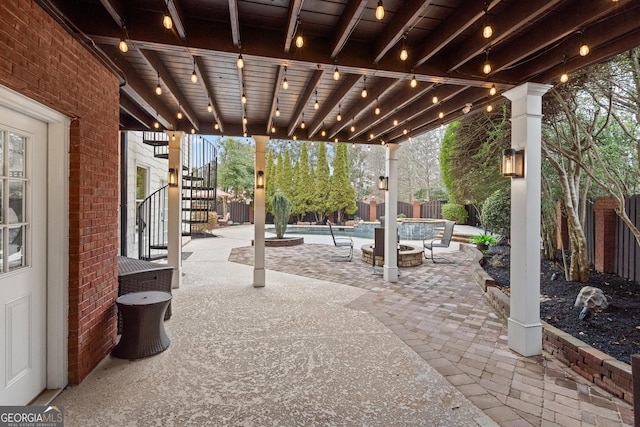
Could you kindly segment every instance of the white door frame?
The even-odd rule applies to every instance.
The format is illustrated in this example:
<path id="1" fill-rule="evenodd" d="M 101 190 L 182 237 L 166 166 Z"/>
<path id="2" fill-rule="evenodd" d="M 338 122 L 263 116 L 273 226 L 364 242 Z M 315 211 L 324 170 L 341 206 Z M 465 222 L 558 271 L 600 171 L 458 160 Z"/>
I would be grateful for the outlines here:
<path id="1" fill-rule="evenodd" d="M 27 116 L 47 123 L 47 183 L 47 301 L 46 354 L 47 389 L 62 389 L 68 384 L 68 258 L 68 163 L 70 119 L 60 113 L 5 87 L 0 86 L 0 105 Z"/>

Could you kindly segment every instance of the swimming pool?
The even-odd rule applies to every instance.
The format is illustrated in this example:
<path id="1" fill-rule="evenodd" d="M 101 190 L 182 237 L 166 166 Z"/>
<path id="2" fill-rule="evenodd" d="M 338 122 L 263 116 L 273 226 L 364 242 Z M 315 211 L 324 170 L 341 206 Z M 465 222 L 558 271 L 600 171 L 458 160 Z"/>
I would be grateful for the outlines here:
<path id="1" fill-rule="evenodd" d="M 403 219 L 398 221 L 398 229 L 401 240 L 421 240 L 435 237 L 439 230 L 444 224 L 444 220 L 420 219 Z M 333 225 L 333 231 L 335 236 L 345 236 L 369 239 L 374 239 L 374 229 L 381 226 L 379 222 L 362 222 L 351 226 Z M 287 225 L 287 233 L 293 234 L 324 235 L 330 235 L 329 227 L 325 225 Z M 266 232 L 275 233 L 275 227 L 269 227 L 265 229 Z"/>

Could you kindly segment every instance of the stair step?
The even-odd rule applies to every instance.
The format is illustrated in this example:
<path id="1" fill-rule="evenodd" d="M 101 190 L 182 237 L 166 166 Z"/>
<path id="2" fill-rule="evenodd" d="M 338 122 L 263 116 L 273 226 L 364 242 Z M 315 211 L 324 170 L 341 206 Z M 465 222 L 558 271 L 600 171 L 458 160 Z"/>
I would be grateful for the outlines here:
<path id="1" fill-rule="evenodd" d="M 147 140 L 143 140 L 142 142 L 147 145 L 154 146 L 152 147 L 168 146 L 168 141 Z"/>
<path id="2" fill-rule="evenodd" d="M 203 177 L 199 177 L 190 175 L 183 175 L 183 180 L 196 181 L 204 181 L 204 179 Z"/>

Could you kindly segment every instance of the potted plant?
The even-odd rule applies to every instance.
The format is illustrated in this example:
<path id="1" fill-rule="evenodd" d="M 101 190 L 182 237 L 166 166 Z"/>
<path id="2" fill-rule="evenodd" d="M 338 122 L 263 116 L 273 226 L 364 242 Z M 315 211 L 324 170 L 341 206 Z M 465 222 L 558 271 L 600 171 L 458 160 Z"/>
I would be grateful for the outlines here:
<path id="1" fill-rule="evenodd" d="M 487 250 L 489 246 L 498 243 L 495 237 L 489 234 L 481 233 L 482 234 L 474 235 L 470 240 L 471 243 L 476 244 L 476 246 L 479 250 L 483 251 Z"/>

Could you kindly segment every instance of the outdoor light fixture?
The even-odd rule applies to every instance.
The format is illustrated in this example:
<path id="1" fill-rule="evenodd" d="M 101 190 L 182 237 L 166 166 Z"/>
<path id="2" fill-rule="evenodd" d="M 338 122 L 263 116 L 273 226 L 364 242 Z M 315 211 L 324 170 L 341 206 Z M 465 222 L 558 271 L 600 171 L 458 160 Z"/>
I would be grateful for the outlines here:
<path id="1" fill-rule="evenodd" d="M 169 168 L 168 173 L 168 185 L 172 187 L 177 187 L 178 185 L 178 172 L 176 168 Z"/>
<path id="2" fill-rule="evenodd" d="M 244 68 L 244 61 L 241 53 L 240 53 L 237 60 L 237 68 L 242 69 Z"/>
<path id="3" fill-rule="evenodd" d="M 366 86 L 366 76 L 364 76 L 363 82 L 364 86 L 362 90 L 361 95 L 362 98 L 366 98 L 368 96 L 368 92 Z"/>
<path id="4" fill-rule="evenodd" d="M 298 33 L 295 40 L 295 44 L 298 48 L 302 48 L 304 44 L 304 40 L 300 26 L 300 21 L 298 18 L 297 23 Z"/>
<path id="5" fill-rule="evenodd" d="M 379 176 L 378 183 L 378 189 L 382 191 L 388 191 L 388 177 L 384 176 Z"/>
<path id="6" fill-rule="evenodd" d="M 464 107 L 462 109 L 462 113 L 464 114 L 468 114 L 470 112 L 472 105 L 471 103 L 466 103 Z"/>
<path id="7" fill-rule="evenodd" d="M 524 150 L 516 150 L 512 148 L 503 150 L 502 158 L 502 176 L 516 178 L 524 178 Z"/>
<path id="8" fill-rule="evenodd" d="M 444 118 L 444 112 L 442 111 L 440 111 L 438 115 L 439 118 L 442 119 Z"/>
<path id="9" fill-rule="evenodd" d="M 183 112 L 182 114 L 181 110 L 179 110 L 176 115 L 179 120 L 180 118 L 180 121 L 183 117 Z"/>
<path id="10" fill-rule="evenodd" d="M 319 103 L 317 97 L 317 90 L 315 90 L 315 96 L 314 109 L 317 110 L 319 109 Z"/>
<path id="11" fill-rule="evenodd" d="M 336 81 L 340 79 L 340 74 L 337 66 L 336 66 L 333 73 L 333 79 Z"/>
<path id="12" fill-rule="evenodd" d="M 491 104 L 488 104 L 486 108 L 487 113 L 488 112 L 492 112 L 493 108 Z"/>
<path id="13" fill-rule="evenodd" d="M 497 89 L 495 85 L 496 84 L 492 84 L 492 86 L 489 91 L 490 95 L 492 96 L 496 95 L 497 91 Z"/>
<path id="14" fill-rule="evenodd" d="M 375 10 L 375 15 L 376 19 L 381 20 L 384 18 L 384 14 L 385 14 L 384 8 L 382 0 L 379 0 L 377 6 Z"/>
<path id="15" fill-rule="evenodd" d="M 338 122 L 342 120 L 341 111 L 341 107 L 339 103 L 339 109 L 336 119 Z"/>
<path id="16" fill-rule="evenodd" d="M 219 124 L 216 122 L 214 125 L 214 129 L 217 130 L 219 130 Z"/>
<path id="17" fill-rule="evenodd" d="M 410 82 L 410 86 L 411 88 L 415 88 L 417 85 L 417 80 L 414 74 Z"/>
<path id="18" fill-rule="evenodd" d="M 243 93 L 241 97 L 241 102 L 242 104 L 246 104 L 247 102 L 247 98 L 245 94 Z"/>
<path id="19" fill-rule="evenodd" d="M 256 174 L 256 188 L 259 189 L 264 189 L 265 187 L 265 182 L 264 171 L 260 170 L 258 170 Z"/>
<path id="20" fill-rule="evenodd" d="M 406 61 L 408 58 L 408 52 L 406 48 L 407 47 L 403 47 L 400 53 L 400 58 L 402 61 Z"/>
<path id="21" fill-rule="evenodd" d="M 565 72 L 563 72 L 560 77 L 560 81 L 563 83 L 564 83 L 568 82 L 569 78 L 568 74 Z"/>
<path id="22" fill-rule="evenodd" d="M 156 130 L 157 129 L 161 126 L 160 125 L 158 121 L 154 121 L 153 126 Z"/>
<path id="23" fill-rule="evenodd" d="M 432 98 L 432 102 L 433 104 L 437 104 L 439 100 L 440 99 L 436 96 L 438 95 L 434 95 Z"/>
<path id="24" fill-rule="evenodd" d="M 376 106 L 374 110 L 375 115 L 379 115 L 381 112 L 381 110 L 379 106 L 378 100 L 376 97 Z"/>
<path id="25" fill-rule="evenodd" d="M 211 113 L 212 111 L 213 113 L 213 107 L 210 101 L 207 106 L 207 111 Z"/>
<path id="26" fill-rule="evenodd" d="M 282 83 L 282 87 L 285 91 L 286 90 L 289 88 L 289 84 L 286 75 L 287 71 L 287 67 L 285 65 L 284 70 L 284 78 Z"/>

